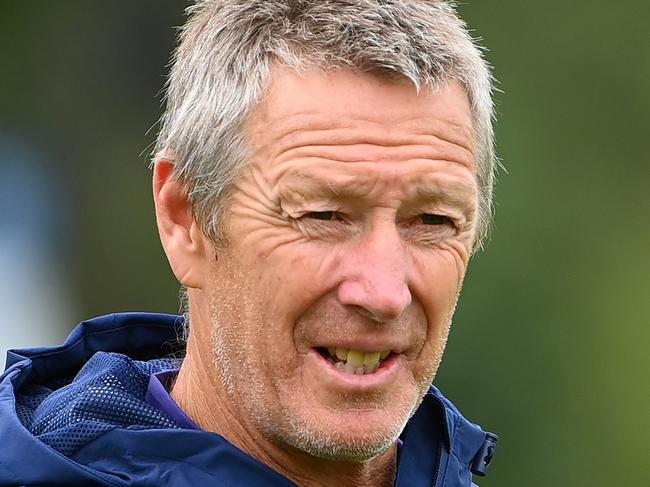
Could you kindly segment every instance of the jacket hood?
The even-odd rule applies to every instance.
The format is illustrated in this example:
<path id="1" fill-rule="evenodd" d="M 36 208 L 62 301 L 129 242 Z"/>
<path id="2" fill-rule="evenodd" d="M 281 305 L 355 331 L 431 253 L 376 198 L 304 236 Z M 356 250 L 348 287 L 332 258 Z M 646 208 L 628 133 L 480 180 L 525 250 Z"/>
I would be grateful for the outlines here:
<path id="1" fill-rule="evenodd" d="M 174 420 L 144 401 L 150 374 L 180 366 L 182 349 L 178 339 L 182 330 L 182 318 L 174 315 L 143 313 L 110 314 L 77 325 L 62 346 L 8 351 L 5 371 L 0 378 L 0 485 L 101 485 L 105 486 L 218 485 L 294 486 L 291 482 L 230 444 L 218 434 L 181 428 Z M 491 458 L 496 438 L 465 418 L 433 385 L 402 434 L 403 446 L 400 452 L 396 485 L 400 487 L 424 485 L 451 487 L 470 486 L 472 472 L 480 474 Z"/>

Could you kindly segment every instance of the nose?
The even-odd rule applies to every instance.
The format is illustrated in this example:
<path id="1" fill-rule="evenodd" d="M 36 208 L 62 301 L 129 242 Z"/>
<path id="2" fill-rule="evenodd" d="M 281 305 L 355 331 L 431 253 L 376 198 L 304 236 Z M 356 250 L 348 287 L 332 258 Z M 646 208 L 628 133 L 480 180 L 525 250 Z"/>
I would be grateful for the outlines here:
<path id="1" fill-rule="evenodd" d="M 346 306 L 353 306 L 362 314 L 378 322 L 386 322 L 397 319 L 411 303 L 412 298 L 408 284 L 408 257 L 406 247 L 393 223 L 373 230 L 357 241 L 344 258 L 344 277 L 338 287 L 337 294 L 339 301 Z"/>

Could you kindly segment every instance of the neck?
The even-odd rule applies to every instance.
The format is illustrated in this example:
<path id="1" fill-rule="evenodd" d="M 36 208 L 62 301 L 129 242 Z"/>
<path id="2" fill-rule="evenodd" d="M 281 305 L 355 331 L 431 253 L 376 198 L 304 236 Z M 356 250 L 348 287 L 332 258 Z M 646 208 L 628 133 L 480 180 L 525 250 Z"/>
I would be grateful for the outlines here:
<path id="1" fill-rule="evenodd" d="M 207 307 L 201 306 L 203 296 L 196 290 L 192 294 L 190 313 L 192 317 L 190 336 L 188 340 L 187 354 L 179 373 L 171 394 L 177 403 L 192 420 L 204 430 L 220 434 L 233 445 L 300 486 L 338 487 L 342 485 L 365 487 L 369 485 L 380 487 L 393 485 L 396 471 L 396 445 L 392 446 L 388 451 L 364 462 L 348 462 L 318 458 L 286 445 L 278 445 L 257 432 L 252 424 L 243 417 L 231 400 L 219 378 L 212 352 Z"/>

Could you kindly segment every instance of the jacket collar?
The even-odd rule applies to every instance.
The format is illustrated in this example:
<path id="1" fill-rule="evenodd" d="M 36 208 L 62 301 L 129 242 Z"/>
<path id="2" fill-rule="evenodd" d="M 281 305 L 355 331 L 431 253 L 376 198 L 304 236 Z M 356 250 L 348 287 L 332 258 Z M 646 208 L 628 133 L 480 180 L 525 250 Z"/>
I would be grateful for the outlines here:
<path id="1" fill-rule="evenodd" d="M 62 346 L 10 351 L 7 358 L 7 370 L 0 378 L 3 383 L 3 397 L 6 406 L 8 382 L 15 390 L 27 383 L 38 383 L 74 373 L 98 351 L 109 351 L 123 353 L 137 359 L 149 359 L 180 351 L 175 345 L 182 326 L 182 318 L 178 316 L 146 313 L 125 313 L 109 315 L 83 322 L 75 328 Z M 425 485 L 452 486 L 469 486 L 471 482 L 471 468 L 485 443 L 486 435 L 478 426 L 466 420 L 451 402 L 446 399 L 435 386 L 431 386 L 422 403 L 407 425 L 402 437 L 404 442 L 398 466 L 397 486 Z M 75 457 L 73 463 L 83 470 L 88 470 L 88 465 L 93 465 L 96 475 L 113 477 L 110 473 L 117 465 L 102 464 L 111 448 L 125 448 L 132 453 L 127 462 L 140 461 L 146 463 L 149 454 L 159 454 L 170 448 L 169 458 L 185 457 L 189 463 L 198 462 L 196 471 L 207 471 L 205 462 L 217 461 L 216 465 L 230 465 L 228 471 L 236 476 L 252 474 L 256 480 L 250 485 L 261 485 L 260 478 L 268 479 L 268 485 L 293 485 L 279 480 L 277 473 L 238 450 L 219 435 L 175 430 L 132 431 L 118 428 L 104 435 L 83 449 L 83 453 Z M 206 450 L 196 450 L 196 445 L 211 446 Z M 194 435 L 191 441 L 182 441 L 185 435 Z M 150 436 L 152 441 L 139 441 Z M 38 445 L 39 452 L 46 445 Z M 172 436 L 180 441 L 169 441 Z M 16 424 L 15 433 L 20 429 Z M 164 435 L 166 440 L 157 436 Z M 128 469 L 128 463 L 122 467 Z"/>

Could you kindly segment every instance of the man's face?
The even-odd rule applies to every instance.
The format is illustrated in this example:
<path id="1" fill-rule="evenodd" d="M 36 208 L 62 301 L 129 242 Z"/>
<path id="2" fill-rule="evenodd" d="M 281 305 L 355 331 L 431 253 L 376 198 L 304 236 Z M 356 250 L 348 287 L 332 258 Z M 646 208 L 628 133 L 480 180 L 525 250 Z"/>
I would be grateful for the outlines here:
<path id="1" fill-rule="evenodd" d="M 276 68 L 269 94 L 252 114 L 246 127 L 253 153 L 249 166 L 234 188 L 224 223 L 228 243 L 209 264 L 211 280 L 205 291 L 209 297 L 215 363 L 239 422 L 276 444 L 294 447 L 316 456 L 350 460 L 371 458 L 392 445 L 425 393 L 439 365 L 474 239 L 478 196 L 475 178 L 473 131 L 469 104 L 463 89 L 453 82 L 437 90 L 423 89 L 419 95 L 409 82 L 386 81 L 371 75 L 347 72 L 298 74 Z"/>

